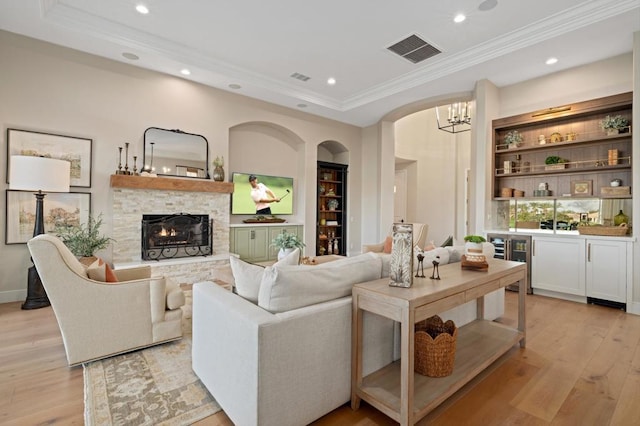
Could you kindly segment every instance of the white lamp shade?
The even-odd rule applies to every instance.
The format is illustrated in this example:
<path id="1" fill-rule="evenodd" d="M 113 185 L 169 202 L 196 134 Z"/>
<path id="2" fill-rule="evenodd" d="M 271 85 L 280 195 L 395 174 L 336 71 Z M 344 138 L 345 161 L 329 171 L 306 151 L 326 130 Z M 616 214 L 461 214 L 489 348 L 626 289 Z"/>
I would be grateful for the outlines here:
<path id="1" fill-rule="evenodd" d="M 49 192 L 69 192 L 70 182 L 70 162 L 68 161 L 43 157 L 27 156 L 14 156 L 10 157 L 9 189 L 18 190 L 38 191 Z"/>

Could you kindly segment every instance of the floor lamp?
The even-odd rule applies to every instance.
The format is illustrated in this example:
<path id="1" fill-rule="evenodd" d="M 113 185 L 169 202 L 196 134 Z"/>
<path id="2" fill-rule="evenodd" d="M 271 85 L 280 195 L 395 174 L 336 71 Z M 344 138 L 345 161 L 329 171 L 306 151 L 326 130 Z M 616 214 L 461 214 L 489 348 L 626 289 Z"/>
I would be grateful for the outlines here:
<path id="1" fill-rule="evenodd" d="M 10 156 L 9 190 L 36 191 L 36 212 L 33 236 L 44 234 L 44 218 L 43 201 L 45 196 L 44 192 L 69 192 L 70 180 L 70 162 L 51 158 L 28 156 Z M 51 305 L 35 266 L 31 266 L 28 270 L 27 293 L 26 301 L 22 304 L 22 309 L 36 309 Z"/>

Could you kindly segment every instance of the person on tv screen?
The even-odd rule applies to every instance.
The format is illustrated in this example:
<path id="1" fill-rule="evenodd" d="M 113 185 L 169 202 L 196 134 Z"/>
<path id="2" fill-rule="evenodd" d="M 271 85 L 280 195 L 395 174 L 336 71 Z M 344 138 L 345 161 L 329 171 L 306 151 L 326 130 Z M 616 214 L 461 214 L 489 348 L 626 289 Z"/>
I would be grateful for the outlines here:
<path id="1" fill-rule="evenodd" d="M 275 202 L 280 202 L 280 198 L 277 198 L 273 192 L 265 185 L 261 183 L 259 183 L 257 177 L 254 175 L 249 175 L 249 182 L 252 188 L 251 191 L 251 196 L 256 206 L 256 214 L 265 214 L 272 215 L 271 210 L 269 204 Z"/>

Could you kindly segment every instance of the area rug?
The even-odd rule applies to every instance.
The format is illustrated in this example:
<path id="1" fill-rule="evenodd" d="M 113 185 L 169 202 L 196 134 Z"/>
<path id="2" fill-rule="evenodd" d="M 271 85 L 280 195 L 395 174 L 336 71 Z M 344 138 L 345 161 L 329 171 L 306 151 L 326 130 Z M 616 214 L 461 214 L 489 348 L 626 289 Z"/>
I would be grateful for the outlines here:
<path id="1" fill-rule="evenodd" d="M 208 392 L 191 369 L 191 334 L 186 334 L 181 340 L 89 363 L 84 364 L 85 410 L 85 425 L 188 425 L 218 412 L 221 408 Z"/>

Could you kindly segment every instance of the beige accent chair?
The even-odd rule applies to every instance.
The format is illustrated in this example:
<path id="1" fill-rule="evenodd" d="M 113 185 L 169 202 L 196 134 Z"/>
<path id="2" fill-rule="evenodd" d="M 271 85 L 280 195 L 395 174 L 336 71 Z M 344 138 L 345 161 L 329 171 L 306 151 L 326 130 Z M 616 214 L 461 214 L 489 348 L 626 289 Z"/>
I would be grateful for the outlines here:
<path id="1" fill-rule="evenodd" d="M 182 338 L 181 318 L 184 294 L 177 284 L 171 283 L 163 277 L 151 278 L 151 271 L 149 266 L 115 271 L 119 283 L 106 283 L 89 279 L 85 268 L 58 237 L 42 234 L 28 241 L 28 248 L 53 308 L 62 336 L 68 362 L 70 366 Z"/>
<path id="2" fill-rule="evenodd" d="M 424 249 L 429 228 L 428 224 L 417 223 L 413 223 L 413 234 L 414 248 L 419 247 L 420 249 Z M 377 244 L 363 245 L 362 250 L 363 253 L 369 252 L 382 253 L 384 246 L 384 242 Z M 388 235 L 391 236 L 391 231 Z"/>

